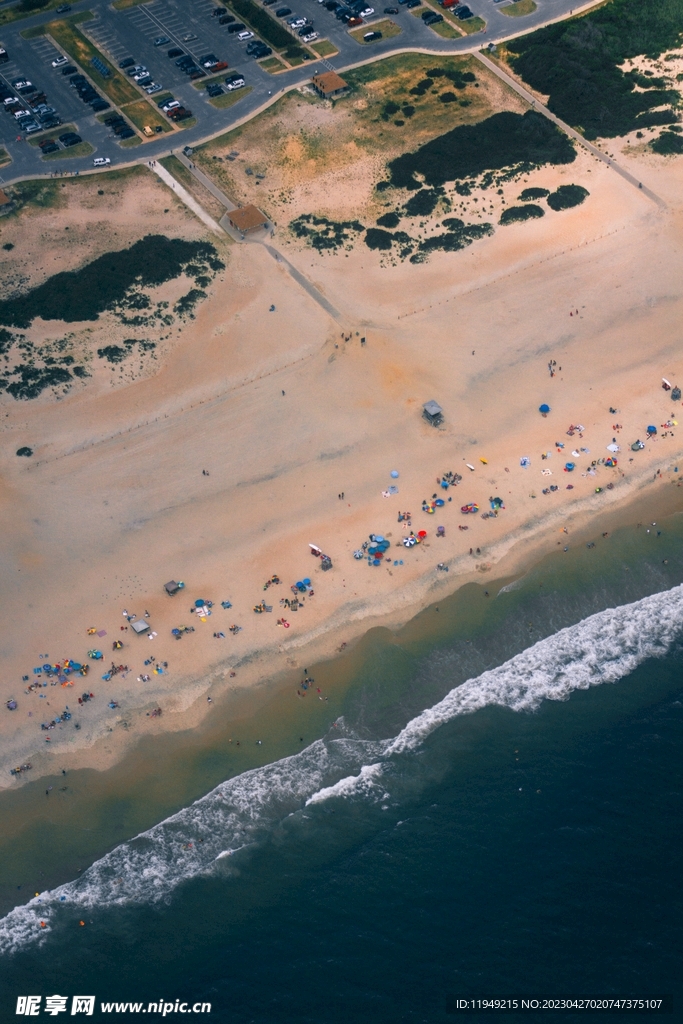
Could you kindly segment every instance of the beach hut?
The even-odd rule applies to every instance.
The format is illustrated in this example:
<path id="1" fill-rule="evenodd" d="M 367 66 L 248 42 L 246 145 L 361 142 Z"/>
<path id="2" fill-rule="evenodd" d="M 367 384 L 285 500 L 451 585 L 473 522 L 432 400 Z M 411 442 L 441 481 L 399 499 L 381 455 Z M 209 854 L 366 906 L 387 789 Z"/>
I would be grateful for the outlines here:
<path id="1" fill-rule="evenodd" d="M 136 634 L 141 635 L 149 631 L 150 628 L 148 623 L 143 619 L 139 619 L 131 624 L 131 627 Z"/>
<path id="2" fill-rule="evenodd" d="M 443 410 L 436 401 L 430 400 L 423 405 L 423 416 L 432 426 L 436 426 L 440 425 L 443 419 Z"/>

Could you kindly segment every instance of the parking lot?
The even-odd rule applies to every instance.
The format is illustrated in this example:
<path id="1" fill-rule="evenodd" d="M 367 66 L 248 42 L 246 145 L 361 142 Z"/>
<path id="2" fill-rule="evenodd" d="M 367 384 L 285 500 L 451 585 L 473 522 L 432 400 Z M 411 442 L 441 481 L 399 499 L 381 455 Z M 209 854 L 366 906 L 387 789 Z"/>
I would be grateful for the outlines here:
<path id="1" fill-rule="evenodd" d="M 259 65 L 253 50 L 259 39 L 255 32 L 240 40 L 230 0 L 154 0 L 118 12 L 105 0 L 79 4 L 69 16 L 87 10 L 93 17 L 78 24 L 78 30 L 95 46 L 117 79 L 124 75 L 127 97 L 122 107 L 112 99 L 113 90 L 84 61 L 76 70 L 83 80 L 71 85 L 73 77 L 52 66 L 64 53 L 45 35 L 27 39 L 21 33 L 56 19 L 54 11 L 15 22 L 4 29 L 0 43 L 9 53 L 9 61 L 0 65 L 0 83 L 8 94 L 24 100 L 11 83 L 28 78 L 47 109 L 42 116 L 62 122 L 48 129 L 57 149 L 45 155 L 37 144 L 47 136 L 30 124 L 26 134 L 11 113 L 0 113 L 0 143 L 13 159 L 1 172 L 0 181 L 40 173 L 91 169 L 95 158 L 110 160 L 112 164 L 152 158 L 222 131 L 237 120 L 264 105 L 285 88 L 306 81 L 320 67 L 341 69 L 368 57 L 413 47 L 451 53 L 482 46 L 492 37 L 491 23 L 499 36 L 509 35 L 512 20 L 501 16 L 495 0 L 475 0 L 467 5 L 489 22 L 489 29 L 476 37 L 442 38 L 399 0 L 386 4 L 395 10 L 388 16 L 382 7 L 350 2 L 341 18 L 325 0 L 256 0 L 280 26 L 299 22 L 291 32 L 292 43 L 301 44 L 300 30 L 319 34 L 312 46 L 326 39 L 338 53 L 320 61 L 312 50 L 308 62 L 274 75 Z M 228 91 L 223 79 L 226 74 L 243 76 L 246 88 L 226 110 L 210 95 Z M 542 0 L 543 10 L 525 20 L 527 24 L 561 14 L 571 0 Z M 376 38 L 368 45 L 362 37 L 387 16 L 400 30 L 391 38 Z M 207 57 L 220 68 L 219 89 L 196 88 L 192 78 L 213 77 L 212 67 L 201 68 Z M 179 119 L 159 110 L 157 99 L 174 99 Z M 136 85 L 119 65 L 132 60 L 141 83 Z M 82 140 L 79 145 L 66 145 L 58 139 L 68 129 Z M 98 112 L 91 107 L 99 96 L 110 106 Z M 118 133 L 102 121 L 118 115 Z M 213 15 L 218 5 L 227 9 L 223 18 Z M 436 7 L 435 0 L 419 0 L 428 13 L 427 1 Z M 361 15 L 360 25 L 348 19 Z M 349 33 L 358 28 L 357 39 Z"/>

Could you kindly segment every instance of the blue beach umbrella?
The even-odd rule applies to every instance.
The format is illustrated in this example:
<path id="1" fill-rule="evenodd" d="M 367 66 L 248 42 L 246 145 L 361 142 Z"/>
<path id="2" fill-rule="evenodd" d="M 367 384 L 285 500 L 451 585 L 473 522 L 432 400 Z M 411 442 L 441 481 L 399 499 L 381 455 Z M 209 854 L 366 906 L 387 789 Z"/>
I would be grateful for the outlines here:
<path id="1" fill-rule="evenodd" d="M 545 404 L 541 404 L 539 408 L 539 412 L 544 415 L 548 414 L 551 411 L 549 405 Z"/>

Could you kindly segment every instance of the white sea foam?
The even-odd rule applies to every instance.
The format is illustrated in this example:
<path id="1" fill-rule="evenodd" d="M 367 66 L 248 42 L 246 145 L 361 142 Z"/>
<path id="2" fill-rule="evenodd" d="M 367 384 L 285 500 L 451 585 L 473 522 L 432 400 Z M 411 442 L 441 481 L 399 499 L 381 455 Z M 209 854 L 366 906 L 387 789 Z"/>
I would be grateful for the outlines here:
<path id="1" fill-rule="evenodd" d="M 14 909 L 0 921 L 0 953 L 10 953 L 46 937 L 66 910 L 164 901 L 182 881 L 210 872 L 244 848 L 265 840 L 279 822 L 307 805 L 313 807 L 334 799 L 365 798 L 384 799 L 393 761 L 414 751 L 441 725 L 490 705 L 504 705 L 516 711 L 533 711 L 544 699 L 565 700 L 572 691 L 619 680 L 648 658 L 664 656 L 683 631 L 683 585 L 622 607 L 600 612 L 541 641 L 499 666 L 454 688 L 443 700 L 411 720 L 393 740 L 365 741 L 347 736 L 318 741 L 296 755 L 245 773 L 222 784 L 201 799 L 96 861 L 81 877 Z"/>

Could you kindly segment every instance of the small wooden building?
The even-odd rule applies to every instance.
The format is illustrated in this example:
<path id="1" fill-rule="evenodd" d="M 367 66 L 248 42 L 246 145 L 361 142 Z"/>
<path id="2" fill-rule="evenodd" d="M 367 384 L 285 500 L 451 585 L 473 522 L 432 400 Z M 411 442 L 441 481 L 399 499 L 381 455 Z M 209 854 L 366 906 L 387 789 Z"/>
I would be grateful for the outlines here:
<path id="1" fill-rule="evenodd" d="M 340 95 L 347 90 L 348 86 L 346 82 L 334 71 L 329 71 L 312 77 L 311 84 L 319 96 L 326 99 L 332 98 Z"/>
<path id="2" fill-rule="evenodd" d="M 228 212 L 227 216 L 229 223 L 232 227 L 243 235 L 259 229 L 267 227 L 269 218 L 253 205 L 251 204 Z"/>
<path id="3" fill-rule="evenodd" d="M 436 401 L 430 400 L 423 405 L 423 416 L 432 426 L 439 426 L 443 419 L 443 411 Z"/>

